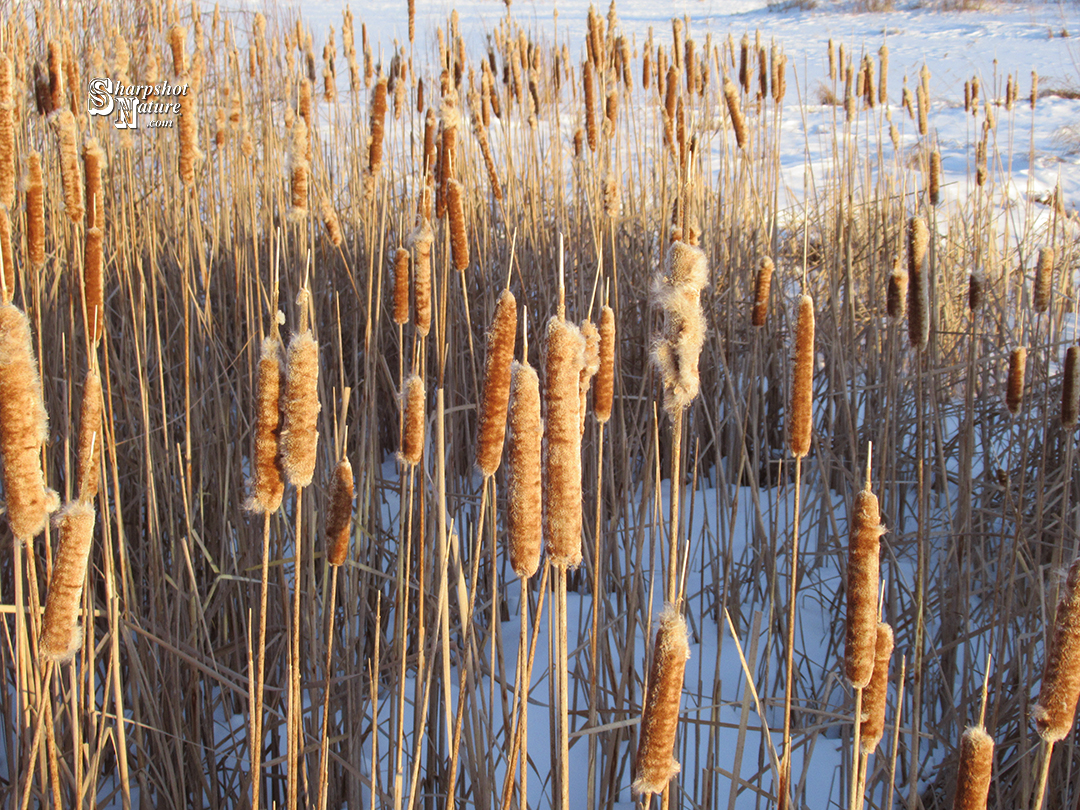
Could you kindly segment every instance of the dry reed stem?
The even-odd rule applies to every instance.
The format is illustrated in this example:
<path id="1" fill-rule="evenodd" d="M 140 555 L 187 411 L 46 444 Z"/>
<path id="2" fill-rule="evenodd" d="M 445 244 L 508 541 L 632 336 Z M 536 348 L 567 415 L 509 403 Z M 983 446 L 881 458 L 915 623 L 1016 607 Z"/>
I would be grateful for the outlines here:
<path id="1" fill-rule="evenodd" d="M 27 238 L 28 250 L 31 266 L 36 269 L 42 267 L 45 262 L 45 230 L 44 199 L 41 160 L 40 152 L 30 152 L 27 159 L 28 179 L 26 194 L 27 224 Z"/>
<path id="2" fill-rule="evenodd" d="M 994 740 L 982 726 L 973 726 L 966 729 L 962 736 L 956 782 L 956 791 L 953 806 L 954 810 L 985 810 L 991 781 L 994 747 Z"/>
<path id="3" fill-rule="evenodd" d="M 1055 253 L 1053 247 L 1045 247 L 1040 249 L 1033 287 L 1033 302 L 1034 310 L 1038 313 L 1044 312 L 1049 308 L 1055 259 Z"/>
<path id="4" fill-rule="evenodd" d="M 83 198 L 83 184 L 78 157 L 76 120 L 70 110 L 62 109 L 55 119 L 58 134 L 61 175 L 65 204 L 65 210 L 69 219 L 74 223 L 81 222 L 85 212 Z"/>
<path id="5" fill-rule="evenodd" d="M 0 453 L 2 457 L 3 479 L 8 521 L 16 538 L 28 543 L 44 529 L 47 517 L 58 505 L 55 493 L 46 488 L 41 462 L 41 448 L 48 438 L 48 419 L 43 403 L 41 382 L 33 349 L 30 325 L 24 313 L 12 304 L 0 305 Z"/>
<path id="6" fill-rule="evenodd" d="M 399 247 L 395 254 L 393 269 L 394 292 L 393 299 L 393 322 L 400 326 L 408 323 L 409 317 L 409 253 L 407 249 Z"/>
<path id="7" fill-rule="evenodd" d="M 263 339 L 259 361 L 256 400 L 256 416 L 254 446 L 253 475 L 251 482 L 252 494 L 244 507 L 249 511 L 266 514 L 276 511 L 280 505 L 284 490 L 284 483 L 279 444 L 279 436 L 282 422 L 281 396 L 284 385 L 284 368 L 282 362 L 280 341 L 275 337 L 267 337 Z"/>
<path id="8" fill-rule="evenodd" d="M 773 260 L 766 256 L 761 259 L 755 286 L 755 297 L 752 314 L 752 326 L 757 327 L 762 327 L 766 325 L 771 285 L 774 268 Z"/>
<path id="9" fill-rule="evenodd" d="M 910 344 L 919 350 L 925 349 L 929 340 L 930 321 L 928 279 L 923 266 L 929 240 L 929 232 L 925 221 L 920 217 L 913 217 L 909 219 L 907 236 L 908 244 L 908 271 L 909 275 L 908 298 L 908 327 Z"/>
<path id="10" fill-rule="evenodd" d="M 672 777 L 680 771 L 680 765 L 674 758 L 674 749 L 686 662 L 690 656 L 686 621 L 673 605 L 667 604 L 660 616 L 642 716 L 637 755 L 635 763 L 633 789 L 636 794 L 662 793 Z"/>
<path id="11" fill-rule="evenodd" d="M 347 458 L 343 456 L 335 468 L 330 486 L 326 519 L 327 557 L 329 564 L 333 566 L 341 566 L 347 557 L 351 535 L 352 505 L 354 494 L 354 479 L 352 467 Z"/>
<path id="12" fill-rule="evenodd" d="M 1063 427 L 1070 428 L 1076 426 L 1080 412 L 1080 346 L 1070 346 L 1066 352 L 1063 375 L 1061 413 L 1061 422 Z"/>
<path id="13" fill-rule="evenodd" d="M 540 560 L 542 531 L 542 491 L 541 487 L 543 426 L 540 414 L 539 378 L 535 370 L 527 364 L 514 361 L 511 368 L 511 383 L 509 409 L 508 474 L 508 494 L 507 501 L 510 564 L 516 575 L 525 580 L 537 572 Z"/>
<path id="14" fill-rule="evenodd" d="M 584 364 L 579 375 L 579 424 L 580 432 L 584 434 L 587 410 L 587 395 L 593 379 L 599 371 L 600 361 L 600 336 L 597 328 L 591 321 L 587 320 L 580 325 L 580 330 L 585 341 L 585 350 L 583 356 Z"/>
<path id="15" fill-rule="evenodd" d="M 860 750 L 864 755 L 874 751 L 884 735 L 887 692 L 888 688 L 889 665 L 894 644 L 893 630 L 886 622 L 877 623 L 872 676 L 863 691 L 862 716 L 860 724 Z"/>
<path id="16" fill-rule="evenodd" d="M 282 426 L 280 435 L 282 466 L 287 482 L 298 488 L 306 487 L 311 483 L 317 456 L 317 420 L 320 409 L 318 393 L 319 349 L 310 328 L 294 335 L 290 341 L 287 354 Z"/>
<path id="17" fill-rule="evenodd" d="M 544 363 L 545 377 L 545 429 L 543 463 L 544 499 L 543 516 L 545 545 L 552 564 L 565 569 L 576 567 L 582 560 L 581 541 L 582 521 L 581 440 L 579 425 L 579 375 L 584 363 L 584 339 L 575 325 L 557 317 L 552 317 L 548 324 Z"/>
<path id="18" fill-rule="evenodd" d="M 3 285 L 0 303 L 6 304 L 11 303 L 14 294 L 15 280 L 15 270 L 11 238 L 11 221 L 6 207 L 0 205 L 0 259 L 3 263 L 3 273 L 2 277 Z"/>
<path id="19" fill-rule="evenodd" d="M 47 594 L 40 647 L 44 660 L 60 662 L 69 660 L 81 646 L 83 632 L 78 623 L 79 606 L 86 577 L 88 559 L 92 543 L 96 514 L 93 506 L 85 502 L 72 502 L 56 515 L 55 521 L 59 534 L 59 543 Z"/>
<path id="20" fill-rule="evenodd" d="M 403 427 L 403 442 L 401 451 L 398 455 L 399 461 L 408 466 L 415 466 L 422 458 L 424 448 L 425 422 L 425 405 L 426 393 L 423 378 L 412 373 L 404 382 L 401 400 Z"/>
<path id="21" fill-rule="evenodd" d="M 847 612 L 845 654 L 845 673 L 852 686 L 857 689 L 865 688 L 870 681 L 874 666 L 876 638 L 878 585 L 880 577 L 880 537 L 887 531 L 881 523 L 878 500 L 868 487 L 857 494 L 853 507 L 850 534 L 847 579 Z"/>
<path id="22" fill-rule="evenodd" d="M 99 491 L 103 417 L 103 393 L 99 371 L 95 364 L 87 372 L 84 383 L 80 410 L 77 452 L 77 490 L 79 501 L 93 501 Z"/>
<path id="23" fill-rule="evenodd" d="M 804 294 L 799 298 L 796 328 L 796 339 L 789 428 L 789 444 L 792 455 L 797 458 L 805 457 L 809 453 L 811 442 L 815 323 L 814 303 L 811 296 Z"/>
<path id="24" fill-rule="evenodd" d="M 1013 416 L 1019 415 L 1023 405 L 1023 400 L 1027 352 L 1026 347 L 1017 347 L 1010 352 L 1008 374 L 1006 390 L 1006 404 L 1009 411 Z"/>
<path id="25" fill-rule="evenodd" d="M 484 477 L 493 475 L 500 465 L 506 431 L 507 409 L 510 396 L 511 372 L 516 335 L 517 319 L 516 299 L 509 289 L 504 289 L 499 297 L 491 326 L 487 334 L 483 389 L 480 404 L 476 463 Z"/>
<path id="26" fill-rule="evenodd" d="M 99 227 L 91 227 L 86 230 L 85 234 L 83 287 L 85 312 L 88 326 L 87 330 L 90 346 L 96 346 L 102 335 L 104 320 L 103 235 Z"/>
<path id="27" fill-rule="evenodd" d="M 603 424 L 610 420 L 612 411 L 614 391 L 614 375 L 616 328 L 615 315 L 610 306 L 602 306 L 599 330 L 599 368 L 594 386 L 593 403 L 594 411 L 597 421 Z"/>
<path id="28" fill-rule="evenodd" d="M 13 66 L 7 54 L 0 53 L 0 204 L 10 209 L 15 200 L 16 186 L 15 157 L 15 135 L 13 115 L 14 107 L 13 80 Z"/>
<path id="29" fill-rule="evenodd" d="M 670 246 L 666 256 L 664 271 L 654 276 L 652 287 L 654 299 L 664 311 L 664 324 L 662 334 L 653 342 L 652 357 L 662 375 L 664 386 L 664 408 L 672 417 L 690 404 L 699 392 L 700 382 L 698 364 L 705 333 L 704 315 L 700 303 L 700 292 L 709 282 L 709 272 L 705 253 L 698 247 L 676 240 Z"/>
<path id="30" fill-rule="evenodd" d="M 1071 565 L 1058 602 L 1053 629 L 1046 644 L 1045 659 L 1039 698 L 1031 713 L 1039 734 L 1049 744 L 1065 738 L 1073 726 L 1077 700 L 1080 695 L 1080 586 L 1080 559 Z"/>
<path id="31" fill-rule="evenodd" d="M 447 207 L 450 222 L 452 259 L 455 270 L 464 271 L 468 267 L 470 259 L 469 245 L 464 212 L 464 190 L 462 184 L 454 178 L 450 178 L 446 189 L 447 195 Z"/>

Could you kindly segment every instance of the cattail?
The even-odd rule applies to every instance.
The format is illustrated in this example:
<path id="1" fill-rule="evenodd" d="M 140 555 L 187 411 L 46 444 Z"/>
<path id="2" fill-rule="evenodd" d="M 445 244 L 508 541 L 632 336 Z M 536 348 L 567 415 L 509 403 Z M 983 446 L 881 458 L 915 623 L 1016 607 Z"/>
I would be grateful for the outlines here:
<path id="1" fill-rule="evenodd" d="M 975 153 L 976 173 L 976 185 L 981 187 L 985 185 L 988 176 L 987 167 L 987 140 L 984 132 L 984 137 L 976 143 Z"/>
<path id="2" fill-rule="evenodd" d="M 548 323 L 545 359 L 545 441 L 544 464 L 544 536 L 551 563 L 564 568 L 574 568 L 581 562 L 582 500 L 581 471 L 581 434 L 579 428 L 579 375 L 584 363 L 584 339 L 576 325 L 554 316 Z"/>
<path id="3" fill-rule="evenodd" d="M 1048 308 L 1050 303 L 1052 282 L 1055 259 L 1055 253 L 1053 247 L 1045 247 L 1040 250 L 1036 269 L 1033 292 L 1033 302 L 1034 308 L 1037 313 L 1045 312 Z"/>
<path id="4" fill-rule="evenodd" d="M 368 146 L 368 173 L 372 176 L 376 175 L 381 167 L 383 156 L 383 145 L 384 125 L 387 102 L 386 101 L 388 80 L 386 76 L 380 75 L 372 93 L 370 108 L 370 132 Z"/>
<path id="5" fill-rule="evenodd" d="M 981 274 L 973 270 L 969 276 L 968 295 L 968 302 L 969 308 L 973 314 L 979 309 L 982 303 L 984 294 L 984 283 Z"/>
<path id="6" fill-rule="evenodd" d="M 437 158 L 436 129 L 436 118 L 433 110 L 429 108 L 425 117 L 424 140 L 424 167 L 425 171 L 433 171 L 435 167 Z"/>
<path id="7" fill-rule="evenodd" d="M 813 298 L 804 293 L 799 299 L 796 329 L 796 338 L 789 432 L 789 444 L 793 457 L 800 458 L 808 454 L 811 442 L 815 319 Z"/>
<path id="8" fill-rule="evenodd" d="M 452 256 L 454 267 L 460 271 L 464 271 L 469 265 L 470 258 L 464 211 L 464 192 L 462 184 L 454 178 L 450 178 L 447 188 L 447 207 L 450 223 Z"/>
<path id="9" fill-rule="evenodd" d="M 26 223 L 28 251 L 31 266 L 36 269 L 44 265 L 46 256 L 45 252 L 44 225 L 44 200 L 40 152 L 30 152 L 27 159 L 28 179 L 26 193 L 27 225 Z"/>
<path id="10" fill-rule="evenodd" d="M 6 207 L 0 205 L 0 259 L 3 263 L 3 273 L 0 279 L 3 283 L 3 287 L 0 291 L 0 304 L 9 304 L 13 300 L 15 281 L 15 272 L 11 238 L 11 224 L 9 215 Z"/>
<path id="11" fill-rule="evenodd" d="M 279 450 L 279 437 L 282 422 L 281 399 L 284 377 L 280 343 L 275 335 L 263 339 L 258 367 L 253 472 L 251 483 L 252 494 L 244 508 L 255 513 L 271 513 L 277 510 L 281 502 L 284 490 L 282 461 Z"/>
<path id="12" fill-rule="evenodd" d="M 752 317 L 752 326 L 761 327 L 765 326 L 767 316 L 772 277 L 774 272 L 774 263 L 770 257 L 766 256 L 761 259 L 755 287 L 755 298 Z"/>
<path id="13" fill-rule="evenodd" d="M 335 468 L 331 482 L 326 523 L 327 549 L 327 557 L 330 565 L 339 566 L 343 564 L 347 556 L 351 531 L 352 505 L 354 493 L 354 480 L 352 466 L 344 455 Z"/>
<path id="14" fill-rule="evenodd" d="M 584 435 L 587 409 L 587 395 L 593 378 L 598 373 L 600 364 L 600 336 L 597 327 L 591 321 L 587 320 L 582 323 L 580 330 L 585 342 L 585 347 L 583 355 L 583 365 L 579 374 L 579 431 Z"/>
<path id="15" fill-rule="evenodd" d="M 737 87 L 729 78 L 725 77 L 723 83 L 723 91 L 735 134 L 738 147 L 744 148 L 747 137 L 747 129 L 744 117 L 741 110 Z"/>
<path id="16" fill-rule="evenodd" d="M 609 138 L 612 137 L 616 130 L 618 113 L 619 97 L 617 90 L 613 89 L 607 96 L 605 108 L 605 114 L 604 135 Z"/>
<path id="17" fill-rule="evenodd" d="M 830 38 L 827 45 L 827 50 L 829 70 L 829 76 L 831 81 L 835 82 L 837 77 L 837 70 L 836 53 L 834 41 Z"/>
<path id="18" fill-rule="evenodd" d="M 595 106 L 595 96 L 593 63 L 587 60 L 582 68 L 585 110 L 586 128 L 590 151 L 596 152 L 597 144 L 597 130 Z"/>
<path id="19" fill-rule="evenodd" d="M 877 625 L 872 676 L 863 692 L 862 715 L 860 719 L 860 751 L 865 754 L 872 752 L 880 742 L 884 734 L 886 702 L 888 687 L 889 664 L 894 644 L 893 629 L 886 623 L 880 621 Z"/>
<path id="20" fill-rule="evenodd" d="M 289 218 L 293 220 L 303 219 L 308 209 L 309 166 L 307 160 L 299 160 L 292 163 L 290 171 L 291 185 L 291 206 Z M 302 118 L 297 120 L 302 123 Z"/>
<path id="21" fill-rule="evenodd" d="M 99 371 L 96 367 L 91 367 L 87 372 L 84 383 L 80 411 L 78 440 L 77 493 L 80 501 L 91 501 L 96 497 L 99 490 L 101 449 L 102 445 L 103 399 L 102 388 Z"/>
<path id="22" fill-rule="evenodd" d="M 931 204 L 937 206 L 940 201 L 941 161 L 940 152 L 936 149 L 931 152 L 929 172 L 929 196 Z"/>
<path id="23" fill-rule="evenodd" d="M 173 68 L 175 76 L 179 77 L 187 71 L 185 52 L 185 44 L 187 33 L 187 29 L 178 23 L 174 23 L 169 29 L 167 35 L 167 40 L 171 50 L 173 58 Z"/>
<path id="24" fill-rule="evenodd" d="M 84 260 L 84 298 L 85 314 L 88 326 L 87 330 L 90 344 L 96 346 L 102 334 L 103 324 L 104 297 L 103 262 L 103 235 L 100 228 L 94 227 L 86 230 L 85 235 Z"/>
<path id="25" fill-rule="evenodd" d="M 89 503 L 75 502 L 67 505 L 57 516 L 55 521 L 59 534 L 59 544 L 50 580 L 42 626 L 41 653 L 46 660 L 60 662 L 70 659 L 81 647 L 82 631 L 78 624 L 78 614 L 92 541 L 96 515 L 94 507 Z"/>
<path id="26" fill-rule="evenodd" d="M 78 162 L 76 121 L 70 110 L 64 109 L 57 115 L 56 122 L 59 138 L 60 165 L 66 212 L 70 220 L 75 223 L 81 222 L 84 214 L 83 193 L 83 183 Z"/>
<path id="27" fill-rule="evenodd" d="M 594 387 L 593 402 L 594 412 L 598 422 L 605 423 L 611 418 L 614 388 L 614 363 L 616 328 L 614 312 L 610 306 L 602 306 L 599 330 L 599 367 Z"/>
<path id="28" fill-rule="evenodd" d="M 493 320 L 487 336 L 483 389 L 479 411 L 478 445 L 476 461 L 477 466 L 485 477 L 493 475 L 500 465 L 506 428 L 507 408 L 510 395 L 511 373 L 517 323 L 516 299 L 509 289 L 504 289 L 498 300 Z"/>
<path id="29" fill-rule="evenodd" d="M 300 116 L 304 121 L 309 131 L 312 127 L 313 111 L 313 91 L 311 79 L 303 78 L 300 82 L 298 88 L 297 110 Z"/>
<path id="30" fill-rule="evenodd" d="M 1036 70 L 1032 70 L 1031 75 L 1030 109 L 1034 110 L 1035 109 L 1038 96 L 1038 92 L 1039 78 Z"/>
<path id="31" fill-rule="evenodd" d="M 994 739 L 980 726 L 967 728 L 962 736 L 956 782 L 956 790 L 953 805 L 954 810 L 985 810 L 990 786 L 994 748 Z"/>
<path id="32" fill-rule="evenodd" d="M 523 579 L 532 576 L 538 570 L 541 550 L 542 522 L 541 456 L 543 429 L 540 414 L 539 380 L 536 371 L 530 365 L 514 360 L 511 366 L 511 382 L 509 408 L 508 474 L 508 527 L 510 563 L 515 573 Z"/>
<path id="33" fill-rule="evenodd" d="M 907 303 L 909 280 L 908 272 L 901 267 L 898 260 L 890 274 L 887 291 L 887 315 L 894 320 L 902 319 L 907 311 Z"/>
<path id="34" fill-rule="evenodd" d="M 1076 426 L 1080 412 L 1080 347 L 1072 346 L 1067 349 L 1066 354 L 1063 375 L 1061 413 L 1061 422 L 1063 427 L 1069 428 Z"/>
<path id="35" fill-rule="evenodd" d="M 343 238 L 341 230 L 339 217 L 328 196 L 324 195 L 320 195 L 320 207 L 324 228 L 333 247 L 337 248 L 341 245 Z"/>
<path id="36" fill-rule="evenodd" d="M 415 252 L 413 279 L 413 290 L 415 323 L 418 334 L 423 338 L 429 333 L 432 319 L 431 276 L 431 253 L 434 237 L 429 221 L 426 217 L 410 236 L 410 240 Z"/>
<path id="37" fill-rule="evenodd" d="M 1038 733 L 1049 744 L 1064 738 L 1072 728 L 1078 696 L 1080 692 L 1080 585 L 1080 559 L 1072 563 L 1057 606 L 1053 631 L 1046 644 L 1045 660 L 1039 698 L 1032 712 Z"/>
<path id="38" fill-rule="evenodd" d="M 889 49 L 887 44 L 883 44 L 879 50 L 879 74 L 878 101 L 883 105 L 888 103 L 887 88 L 887 78 L 889 63 Z"/>
<path id="39" fill-rule="evenodd" d="M 878 500 L 868 486 L 856 496 L 851 518 L 847 580 L 847 611 L 845 653 L 845 674 L 854 688 L 866 688 L 874 671 L 875 648 L 875 628 L 877 624 L 877 597 L 880 574 L 879 556 L 880 539 L 886 528 L 881 524 Z"/>
<path id="40" fill-rule="evenodd" d="M 9 209 L 15 202 L 15 144 L 13 112 L 14 108 L 13 79 L 13 66 L 7 55 L 0 53 L 0 203 Z"/>
<path id="41" fill-rule="evenodd" d="M 52 39 L 48 44 L 48 65 L 50 96 L 50 102 L 53 110 L 60 110 L 66 106 L 64 102 L 65 93 L 62 48 L 61 43 Z"/>
<path id="42" fill-rule="evenodd" d="M 678 70 L 675 65 L 671 65 L 667 71 L 664 98 L 664 104 L 665 114 L 668 121 L 673 120 L 675 115 L 678 96 Z"/>
<path id="43" fill-rule="evenodd" d="M 665 271 L 654 277 L 652 291 L 656 301 L 664 311 L 664 323 L 662 335 L 653 343 L 652 358 L 661 371 L 664 384 L 664 409 L 672 416 L 689 405 L 698 394 L 700 382 L 698 370 L 699 355 L 704 341 L 705 323 L 700 301 L 700 292 L 708 284 L 709 274 L 706 257 L 700 248 L 676 240 L 670 245 L 665 262 Z"/>
<path id="44" fill-rule="evenodd" d="M 651 45 L 647 44 L 643 51 L 642 74 L 642 87 L 647 90 L 650 86 L 652 70 L 651 53 Z"/>
<path id="45" fill-rule="evenodd" d="M 204 156 L 198 148 L 198 114 L 197 97 L 193 88 L 189 88 L 178 96 L 180 107 L 180 118 L 178 127 L 179 139 L 179 175 L 182 183 L 187 189 L 194 186 L 196 165 Z"/>
<path id="46" fill-rule="evenodd" d="M 908 316 L 909 338 L 912 347 L 921 350 L 927 346 L 929 339 L 929 300 L 928 281 L 923 265 L 929 241 L 929 232 L 925 222 L 921 217 L 913 217 L 909 219 L 907 236 L 909 284 L 908 291 Z"/>
<path id="47" fill-rule="evenodd" d="M 1013 416 L 1017 416 L 1021 410 L 1023 402 L 1024 383 L 1026 364 L 1027 347 L 1017 347 L 1010 352 L 1006 396 L 1006 404 L 1009 411 Z"/>
<path id="48" fill-rule="evenodd" d="M 929 101 L 923 84 L 919 84 L 916 88 L 917 114 L 918 128 L 920 136 L 926 136 L 928 132 L 928 123 Z"/>
<path id="49" fill-rule="evenodd" d="M 41 382 L 33 349 L 30 326 L 25 314 L 11 303 L 0 306 L 0 448 L 8 519 L 15 537 L 28 544 L 44 528 L 47 515 L 56 508 L 55 494 L 46 488 L 41 463 L 41 448 L 48 437 L 48 419 L 43 403 Z"/>
<path id="50" fill-rule="evenodd" d="M 85 176 L 86 204 L 87 208 L 87 228 L 99 227 L 103 214 L 103 203 L 102 172 L 105 160 L 105 154 L 96 138 L 91 138 L 86 141 L 83 150 L 83 161 Z"/>
<path id="51" fill-rule="evenodd" d="M 409 251 L 403 247 L 399 247 L 396 252 L 393 269 L 394 285 L 393 308 L 393 319 L 396 324 L 403 325 L 409 321 Z"/>
<path id="52" fill-rule="evenodd" d="M 680 771 L 680 765 L 673 757 L 686 662 L 690 656 L 687 627 L 684 619 L 673 605 L 668 604 L 660 615 L 642 718 L 635 768 L 634 792 L 639 794 L 662 793 L 672 777 Z"/>
<path id="53" fill-rule="evenodd" d="M 311 483 L 317 456 L 317 420 L 320 409 L 318 394 L 319 349 L 309 328 L 293 335 L 288 348 L 287 355 L 281 443 L 282 468 L 289 483 L 298 488 L 306 487 Z"/>
<path id="54" fill-rule="evenodd" d="M 402 446 L 398 459 L 405 465 L 414 466 L 420 462 L 424 450 L 425 405 L 426 393 L 423 378 L 414 373 L 407 378 L 403 386 L 401 401 L 403 433 Z"/>

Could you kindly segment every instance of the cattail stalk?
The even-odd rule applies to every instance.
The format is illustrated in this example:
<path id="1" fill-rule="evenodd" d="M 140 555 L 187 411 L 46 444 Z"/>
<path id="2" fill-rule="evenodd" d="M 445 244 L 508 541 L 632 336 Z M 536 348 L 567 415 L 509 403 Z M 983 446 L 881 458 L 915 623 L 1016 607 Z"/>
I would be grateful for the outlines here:
<path id="1" fill-rule="evenodd" d="M 511 372 L 517 324 L 516 299 L 509 289 L 504 289 L 498 300 L 493 320 L 487 336 L 483 389 L 480 405 L 476 464 L 485 478 L 493 475 L 500 465 L 506 429 L 507 409 L 510 396 Z"/>
<path id="2" fill-rule="evenodd" d="M 94 506 L 82 501 L 68 504 L 57 516 L 55 521 L 59 534 L 59 544 L 47 595 L 40 646 L 43 657 L 47 660 L 58 662 L 69 660 L 81 647 L 82 629 L 78 624 L 78 614 L 92 541 L 96 515 Z"/>
<path id="3" fill-rule="evenodd" d="M 1010 353 L 1006 395 L 1006 404 L 1009 411 L 1013 416 L 1018 416 L 1022 408 L 1023 402 L 1027 351 L 1025 347 L 1017 347 Z"/>
<path id="4" fill-rule="evenodd" d="M 660 616 L 642 716 L 633 787 L 634 792 L 640 794 L 662 793 L 673 776 L 679 772 L 681 766 L 673 757 L 686 662 L 690 656 L 686 623 L 674 605 L 668 604 Z"/>

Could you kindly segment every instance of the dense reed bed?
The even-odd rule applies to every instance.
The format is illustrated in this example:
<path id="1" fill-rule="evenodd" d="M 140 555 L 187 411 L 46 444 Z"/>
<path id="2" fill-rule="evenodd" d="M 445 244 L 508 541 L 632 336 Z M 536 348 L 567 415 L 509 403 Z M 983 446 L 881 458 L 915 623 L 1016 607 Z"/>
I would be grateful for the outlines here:
<path id="1" fill-rule="evenodd" d="M 1080 788 L 1072 605 L 1078 568 L 1076 270 L 1080 232 L 1074 201 L 1017 194 L 1008 169 L 1041 112 L 1036 77 L 993 75 L 949 103 L 970 117 L 966 181 L 943 186 L 932 70 L 900 76 L 885 47 L 836 42 L 819 55 L 826 164 L 807 164 L 804 189 L 793 191 L 779 158 L 786 125 L 813 107 L 779 43 L 756 30 L 725 37 L 679 17 L 641 40 L 624 32 L 615 9 L 590 12 L 585 37 L 540 35 L 508 5 L 481 48 L 456 11 L 428 39 L 409 13 L 408 42 L 372 42 L 358 10 L 318 37 L 291 8 L 254 13 L 142 3 L 75 10 L 46 2 L 0 19 L 0 450 L 5 503 L 0 560 L 0 800 L 5 806 L 202 807 L 629 807 L 949 806 L 978 807 L 1073 806 Z M 86 81 L 101 77 L 149 88 L 146 103 L 178 104 L 178 112 L 142 112 L 134 130 L 87 111 Z"/>

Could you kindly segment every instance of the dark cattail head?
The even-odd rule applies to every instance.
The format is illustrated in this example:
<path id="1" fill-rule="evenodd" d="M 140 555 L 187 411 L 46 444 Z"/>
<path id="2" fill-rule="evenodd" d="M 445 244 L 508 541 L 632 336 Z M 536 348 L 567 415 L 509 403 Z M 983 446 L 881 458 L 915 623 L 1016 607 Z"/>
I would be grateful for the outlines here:
<path id="1" fill-rule="evenodd" d="M 425 408 L 426 392 L 423 378 L 416 374 L 411 374 L 404 382 L 401 397 L 402 425 L 403 432 L 402 449 L 397 458 L 406 466 L 414 466 L 420 462 L 423 456 L 425 427 Z"/>
<path id="2" fill-rule="evenodd" d="M 993 738 L 980 726 L 967 728 L 962 736 L 954 802 L 953 806 L 954 810 L 986 810 L 992 772 L 993 757 L 995 744 Z"/>
<path id="3" fill-rule="evenodd" d="M 864 688 L 869 684 L 874 667 L 876 640 L 878 589 L 880 574 L 879 553 L 881 536 L 887 531 L 881 523 L 878 500 L 868 487 L 856 495 L 850 524 L 847 581 L 847 609 L 845 653 L 845 674 L 854 688 Z"/>
<path id="4" fill-rule="evenodd" d="M 1067 349 L 1066 354 L 1063 375 L 1061 413 L 1062 426 L 1067 428 L 1075 427 L 1080 413 L 1080 347 L 1072 346 Z"/>
<path id="5" fill-rule="evenodd" d="M 605 305 L 602 309 L 599 330 L 599 367 L 594 387 L 593 402 L 596 418 L 601 423 L 606 423 L 611 417 L 613 401 L 616 327 L 614 310 Z"/>
<path id="6" fill-rule="evenodd" d="M 1055 742 L 1066 737 L 1072 729 L 1077 701 L 1080 691 L 1080 560 L 1076 560 L 1071 565 L 1058 602 L 1053 629 L 1047 640 L 1044 666 L 1039 697 L 1032 713 L 1038 733 L 1047 742 Z"/>
<path id="7" fill-rule="evenodd" d="M 1027 352 L 1026 347 L 1017 347 L 1010 353 L 1006 393 L 1006 404 L 1009 411 L 1013 416 L 1018 416 L 1023 406 L 1023 399 Z"/>
<path id="8" fill-rule="evenodd" d="M 1040 250 L 1035 275 L 1033 290 L 1033 305 L 1036 312 L 1041 313 L 1046 311 L 1050 304 L 1055 258 L 1055 253 L 1053 247 L 1045 247 Z"/>
<path id="9" fill-rule="evenodd" d="M 352 503 L 354 495 L 354 479 L 352 466 L 344 455 L 335 468 L 330 485 L 326 524 L 327 556 L 329 564 L 335 566 L 342 565 L 346 559 L 351 535 Z"/>
<path id="10" fill-rule="evenodd" d="M 753 327 L 762 327 L 766 324 L 771 283 L 774 270 L 774 262 L 770 257 L 766 256 L 761 259 L 755 286 L 755 298 L 753 307 L 752 322 Z"/>
<path id="11" fill-rule="evenodd" d="M 814 302 L 811 296 L 804 294 L 799 299 L 796 327 L 794 360 L 789 429 L 789 445 L 792 455 L 797 458 L 805 457 L 810 451 L 812 428 L 812 412 L 815 324 Z"/>

